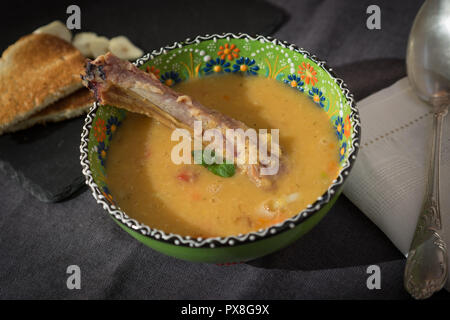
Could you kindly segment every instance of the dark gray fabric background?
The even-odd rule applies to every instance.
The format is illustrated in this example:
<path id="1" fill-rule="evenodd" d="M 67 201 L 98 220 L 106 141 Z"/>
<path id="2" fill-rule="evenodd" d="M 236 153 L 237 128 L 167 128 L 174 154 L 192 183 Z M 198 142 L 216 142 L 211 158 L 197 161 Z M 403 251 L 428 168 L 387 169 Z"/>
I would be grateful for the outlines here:
<path id="1" fill-rule="evenodd" d="M 220 266 L 205 264 L 195 264 L 174 259 L 155 252 L 136 241 L 120 229 L 95 202 L 89 192 L 84 192 L 67 201 L 51 204 L 40 202 L 21 189 L 17 183 L 0 173 L 0 298 L 69 299 L 106 298 L 189 299 L 280 299 L 286 298 L 309 299 L 409 299 L 402 283 L 404 259 L 379 229 L 343 196 L 319 225 L 304 237 L 286 249 L 249 263 L 231 266 Z M 285 9 L 291 18 L 274 36 L 308 49 L 329 62 L 346 81 L 359 99 L 390 84 L 405 75 L 404 60 L 407 37 L 413 19 L 422 1 L 316 1 L 273 1 L 270 1 Z M 375 31 L 366 30 L 366 9 L 369 4 L 378 4 L 382 11 L 382 29 Z M 80 266 L 82 274 L 82 289 L 70 291 L 66 287 L 66 267 L 73 264 Z M 366 286 L 367 266 L 375 263 L 381 267 L 381 290 L 368 290 Z M 448 298 L 449 294 L 441 291 L 435 298 Z"/>

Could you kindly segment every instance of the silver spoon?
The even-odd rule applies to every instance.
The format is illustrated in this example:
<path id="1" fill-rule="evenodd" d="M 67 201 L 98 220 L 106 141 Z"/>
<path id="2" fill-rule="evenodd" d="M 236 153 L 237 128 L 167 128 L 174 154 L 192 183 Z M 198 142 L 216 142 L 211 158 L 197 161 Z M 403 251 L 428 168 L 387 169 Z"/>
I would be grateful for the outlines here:
<path id="1" fill-rule="evenodd" d="M 408 42 L 406 62 L 409 81 L 416 94 L 433 108 L 433 126 L 434 136 L 431 149 L 426 196 L 407 259 L 404 277 L 404 284 L 408 292 L 416 299 L 424 299 L 429 297 L 444 286 L 448 275 L 447 247 L 442 237 L 442 228 L 439 197 L 439 171 L 441 147 L 442 124 L 450 102 L 450 0 L 426 0 L 415 19 Z"/>

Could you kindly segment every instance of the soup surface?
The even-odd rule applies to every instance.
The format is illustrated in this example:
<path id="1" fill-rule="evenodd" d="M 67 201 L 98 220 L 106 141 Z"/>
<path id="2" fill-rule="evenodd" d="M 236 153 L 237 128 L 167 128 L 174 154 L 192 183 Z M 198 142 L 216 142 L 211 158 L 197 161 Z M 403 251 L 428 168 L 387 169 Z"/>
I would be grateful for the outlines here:
<path id="1" fill-rule="evenodd" d="M 275 80 L 259 77 L 245 77 L 227 75 L 192 80 L 176 85 L 177 90 L 193 97 L 209 108 L 213 108 L 243 122 L 252 128 L 279 129 L 280 143 L 288 170 L 280 174 L 273 189 L 269 190 L 258 188 L 244 175 L 237 172 L 233 177 L 225 178 L 215 175 L 199 164 L 174 164 L 171 160 L 172 148 L 179 142 L 171 140 L 172 130 L 147 117 L 130 113 L 114 136 L 109 149 L 106 168 L 108 186 L 115 201 L 129 216 L 153 228 L 185 236 L 200 237 L 229 236 L 258 230 L 280 222 L 295 215 L 323 194 L 339 172 L 338 139 L 326 113 L 305 95 Z"/>

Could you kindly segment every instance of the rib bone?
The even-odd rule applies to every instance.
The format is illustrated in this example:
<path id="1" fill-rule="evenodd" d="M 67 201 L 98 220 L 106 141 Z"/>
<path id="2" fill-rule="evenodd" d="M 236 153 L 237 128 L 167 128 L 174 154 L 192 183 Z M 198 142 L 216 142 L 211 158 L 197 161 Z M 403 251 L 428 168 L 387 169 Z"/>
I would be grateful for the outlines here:
<path id="1" fill-rule="evenodd" d="M 154 118 L 170 128 L 184 128 L 192 131 L 194 127 L 194 120 L 201 120 L 203 130 L 216 128 L 221 131 L 225 142 L 225 134 L 227 129 L 241 129 L 245 131 L 250 128 L 243 123 L 212 109 L 208 109 L 190 97 L 180 93 L 161 83 L 154 74 L 142 71 L 129 62 L 122 60 L 110 53 L 99 57 L 94 61 L 88 61 L 86 67 L 86 74 L 82 76 L 84 85 L 93 91 L 98 102 L 103 105 L 113 105 L 135 113 L 140 113 Z M 259 187 L 270 187 L 273 182 L 272 176 L 264 176 L 260 174 L 260 168 L 266 166 L 259 161 L 255 164 L 245 163 L 237 166 L 241 173 L 245 174 Z M 246 152 L 257 147 L 257 141 L 246 140 Z"/>

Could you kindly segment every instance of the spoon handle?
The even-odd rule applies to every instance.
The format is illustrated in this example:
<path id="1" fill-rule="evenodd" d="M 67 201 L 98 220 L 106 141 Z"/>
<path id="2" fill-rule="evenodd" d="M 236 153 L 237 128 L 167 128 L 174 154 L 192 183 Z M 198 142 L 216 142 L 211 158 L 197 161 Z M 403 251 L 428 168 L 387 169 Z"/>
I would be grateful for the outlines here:
<path id="1" fill-rule="evenodd" d="M 434 136 L 432 145 L 431 156 L 431 160 L 429 166 L 427 190 L 425 202 L 417 224 L 413 240 L 408 255 L 404 277 L 404 284 L 408 292 L 416 299 L 425 299 L 431 296 L 435 292 L 440 290 L 444 285 L 446 281 L 448 273 L 447 247 L 442 237 L 442 227 L 440 211 L 439 192 L 439 170 L 440 164 L 441 142 L 443 120 L 447 112 L 447 107 L 434 113 L 433 120 L 433 132 Z"/>

